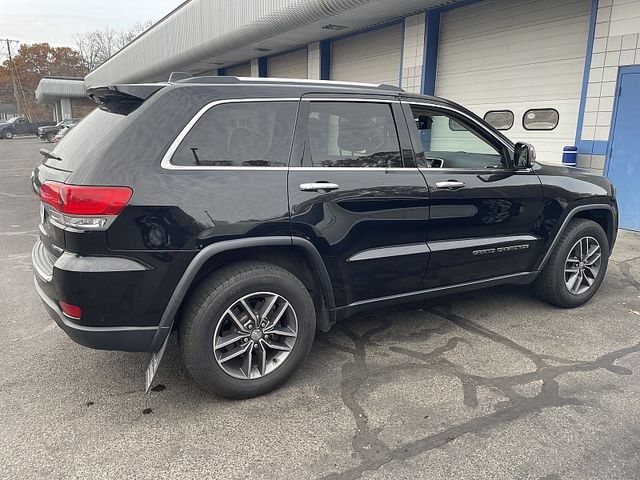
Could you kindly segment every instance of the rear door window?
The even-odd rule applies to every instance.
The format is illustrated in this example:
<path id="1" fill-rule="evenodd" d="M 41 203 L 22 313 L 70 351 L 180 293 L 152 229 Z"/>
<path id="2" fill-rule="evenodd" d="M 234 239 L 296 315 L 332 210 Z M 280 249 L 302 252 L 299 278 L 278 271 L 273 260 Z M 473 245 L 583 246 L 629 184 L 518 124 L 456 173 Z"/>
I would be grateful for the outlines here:
<path id="1" fill-rule="evenodd" d="M 310 104 L 308 123 L 308 142 L 312 166 L 318 167 L 371 167 L 386 168 L 403 167 L 397 132 L 390 103 L 342 102 L 314 102 Z"/>
<path id="2" fill-rule="evenodd" d="M 181 142 L 173 155 L 171 163 L 178 166 L 209 167 L 286 167 L 288 163 L 297 111 L 297 101 L 265 101 L 263 102 L 243 102 L 219 104 L 209 109 L 200 117 Z"/>

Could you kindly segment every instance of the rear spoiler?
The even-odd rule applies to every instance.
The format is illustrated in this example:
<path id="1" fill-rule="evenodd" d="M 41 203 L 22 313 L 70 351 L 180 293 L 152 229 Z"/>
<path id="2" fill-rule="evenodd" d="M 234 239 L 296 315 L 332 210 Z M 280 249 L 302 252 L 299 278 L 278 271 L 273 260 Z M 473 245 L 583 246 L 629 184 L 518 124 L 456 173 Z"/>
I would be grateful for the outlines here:
<path id="1" fill-rule="evenodd" d="M 147 84 L 125 84 L 95 87 L 91 87 L 87 89 L 87 96 L 98 105 L 100 109 L 116 114 L 127 115 L 137 108 L 148 98 L 156 92 L 169 84 L 166 83 L 151 83 Z"/>

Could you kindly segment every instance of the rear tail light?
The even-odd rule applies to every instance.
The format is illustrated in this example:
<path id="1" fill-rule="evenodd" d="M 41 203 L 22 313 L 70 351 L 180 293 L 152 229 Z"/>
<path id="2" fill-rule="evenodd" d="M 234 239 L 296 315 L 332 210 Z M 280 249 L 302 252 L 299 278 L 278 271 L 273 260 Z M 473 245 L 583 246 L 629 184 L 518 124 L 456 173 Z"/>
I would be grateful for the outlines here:
<path id="1" fill-rule="evenodd" d="M 75 319 L 81 319 L 82 312 L 80 307 L 73 305 L 60 301 L 59 304 L 64 314 L 69 317 Z"/>
<path id="2" fill-rule="evenodd" d="M 69 185 L 52 181 L 46 181 L 41 185 L 39 194 L 41 200 L 47 208 L 51 221 L 58 224 L 82 230 L 105 230 L 127 205 L 133 193 L 129 187 L 114 187 Z"/>

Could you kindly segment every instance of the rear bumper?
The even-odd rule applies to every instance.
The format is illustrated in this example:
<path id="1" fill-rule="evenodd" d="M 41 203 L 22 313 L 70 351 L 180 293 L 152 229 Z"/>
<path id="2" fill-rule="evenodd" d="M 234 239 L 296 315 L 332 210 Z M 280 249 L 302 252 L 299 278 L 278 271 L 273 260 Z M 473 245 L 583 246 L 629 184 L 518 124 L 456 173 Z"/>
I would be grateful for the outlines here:
<path id="1" fill-rule="evenodd" d="M 91 348 L 105 350 L 117 350 L 137 352 L 152 352 L 151 346 L 158 329 L 157 327 L 92 327 L 75 324 L 71 319 L 66 317 L 54 300 L 47 296 L 39 284 L 37 276 L 34 280 L 36 290 L 44 305 L 46 310 L 59 327 L 63 329 L 68 336 L 77 343 Z"/>

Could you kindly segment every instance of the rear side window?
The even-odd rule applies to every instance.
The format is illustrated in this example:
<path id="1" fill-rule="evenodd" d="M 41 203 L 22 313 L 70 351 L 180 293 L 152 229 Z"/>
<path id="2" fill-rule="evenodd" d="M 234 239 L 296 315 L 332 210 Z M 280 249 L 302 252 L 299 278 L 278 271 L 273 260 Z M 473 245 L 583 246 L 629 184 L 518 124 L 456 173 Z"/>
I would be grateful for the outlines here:
<path id="1" fill-rule="evenodd" d="M 527 130 L 551 130 L 555 129 L 559 122 L 559 114 L 557 110 L 553 109 L 531 109 L 526 111 L 523 117 L 523 127 Z"/>
<path id="2" fill-rule="evenodd" d="M 217 105 L 206 111 L 186 135 L 173 155 L 171 163 L 180 166 L 231 166 L 286 167 L 288 163 L 298 102 L 237 102 Z"/>
<path id="3" fill-rule="evenodd" d="M 397 133 L 390 103 L 340 102 L 311 102 L 308 121 L 308 135 L 311 164 L 316 167 L 378 167 L 383 168 L 402 167 L 402 162 Z"/>
<path id="4" fill-rule="evenodd" d="M 89 156 L 89 152 L 100 143 L 112 136 L 116 128 L 127 117 L 123 115 L 107 112 L 99 109 L 95 109 L 73 128 L 64 137 L 56 146 L 53 151 L 55 155 L 61 158 L 61 161 L 52 159 L 48 159 L 45 163 L 53 167 L 64 170 L 73 171 Z"/>

